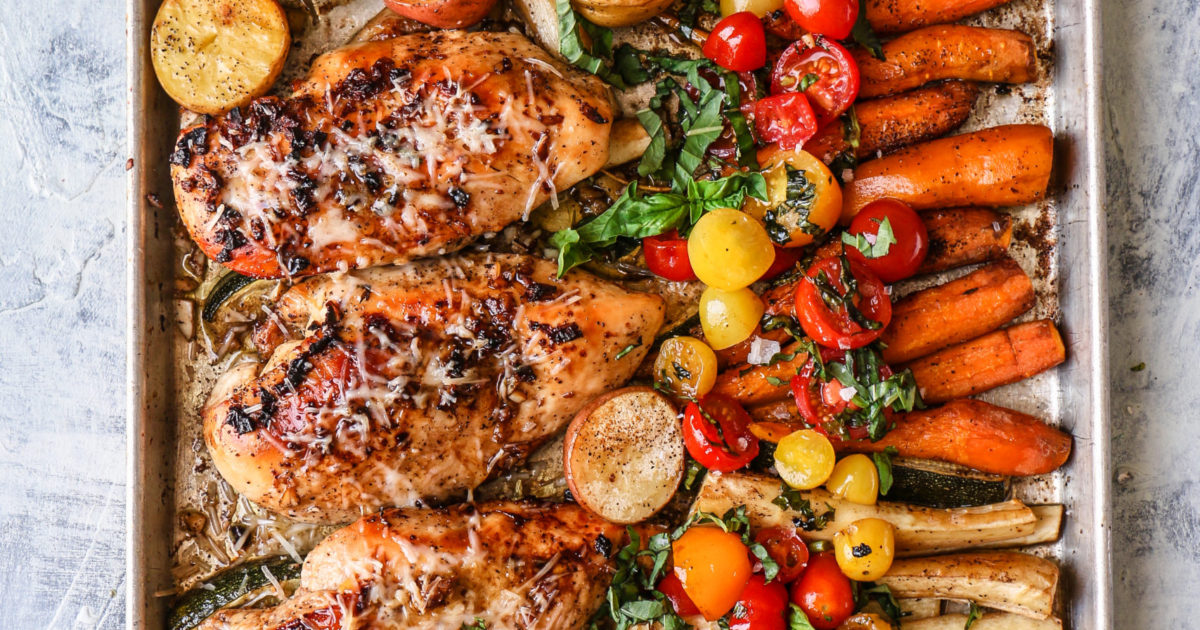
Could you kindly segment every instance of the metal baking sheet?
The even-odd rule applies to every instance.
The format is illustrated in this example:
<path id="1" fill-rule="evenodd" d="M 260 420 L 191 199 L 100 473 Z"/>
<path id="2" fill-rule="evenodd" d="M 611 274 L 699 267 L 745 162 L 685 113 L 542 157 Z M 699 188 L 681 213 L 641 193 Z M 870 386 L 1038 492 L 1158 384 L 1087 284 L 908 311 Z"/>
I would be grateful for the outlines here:
<path id="1" fill-rule="evenodd" d="M 1012 122 L 1040 122 L 1054 129 L 1056 162 L 1051 194 L 1046 202 L 1012 211 L 1016 224 L 1013 254 L 1034 279 L 1039 298 L 1033 317 L 1054 317 L 1068 342 L 1068 362 L 1057 370 L 988 394 L 989 400 L 1044 417 L 1074 433 L 1074 452 L 1066 467 L 1056 473 L 1021 482 L 1016 493 L 1032 501 L 1066 503 L 1067 516 L 1061 541 L 1035 551 L 1057 558 L 1063 569 L 1060 610 L 1069 628 L 1111 628 L 1109 454 L 1103 200 L 1104 189 L 1099 116 L 1100 54 L 1098 0 L 1020 0 L 971 21 L 982 25 L 1018 28 L 1032 35 L 1040 48 L 1041 82 L 986 92 L 963 131 Z M 178 576 L 172 572 L 173 554 L 180 553 L 178 501 L 212 490 L 197 482 L 212 478 L 202 468 L 204 446 L 198 442 L 198 402 L 217 367 L 202 357 L 190 356 L 181 331 L 192 317 L 191 306 L 176 299 L 183 266 L 167 162 L 179 124 L 179 109 L 159 88 L 148 57 L 149 29 L 160 0 L 128 0 L 129 155 L 128 382 L 128 627 L 162 629 Z M 380 0 L 333 0 L 335 4 L 293 50 L 291 65 L 296 68 L 321 49 L 312 43 L 343 40 L 377 10 Z"/>

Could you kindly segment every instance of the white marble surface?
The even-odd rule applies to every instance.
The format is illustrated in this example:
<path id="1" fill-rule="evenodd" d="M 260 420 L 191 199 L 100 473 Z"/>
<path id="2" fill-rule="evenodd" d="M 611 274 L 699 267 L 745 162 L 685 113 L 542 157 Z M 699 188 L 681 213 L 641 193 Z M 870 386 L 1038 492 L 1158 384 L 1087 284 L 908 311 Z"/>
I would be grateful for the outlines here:
<path id="1" fill-rule="evenodd" d="M 0 481 L 0 608 L 7 628 L 119 628 L 124 626 L 124 397 L 124 225 L 125 97 L 123 1 L 20 0 L 5 3 L 0 29 L 0 205 L 11 228 L 0 230 Z M 1200 163 L 1200 76 L 1189 67 L 1200 55 L 1200 15 L 1187 0 L 1105 0 L 1106 136 L 1108 143 L 1114 465 L 1114 536 L 1117 628 L 1200 628 L 1194 609 L 1200 574 L 1200 462 L 1194 436 L 1200 424 L 1200 392 L 1194 339 L 1200 338 L 1200 240 L 1196 165 Z M 1129 367 L 1145 361 L 1147 370 L 1131 373 Z"/>

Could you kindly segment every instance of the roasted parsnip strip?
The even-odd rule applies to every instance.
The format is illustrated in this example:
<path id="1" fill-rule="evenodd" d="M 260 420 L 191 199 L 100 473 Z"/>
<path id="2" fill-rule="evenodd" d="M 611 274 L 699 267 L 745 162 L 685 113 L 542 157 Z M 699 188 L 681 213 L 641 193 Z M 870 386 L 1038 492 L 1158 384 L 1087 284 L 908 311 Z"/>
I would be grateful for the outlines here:
<path id="1" fill-rule="evenodd" d="M 1016 614 L 1003 612 L 988 612 L 979 617 L 971 627 L 971 630 L 1062 630 L 1062 621 L 1053 617 L 1039 620 Z M 903 625 L 904 630 L 963 630 L 966 626 L 967 614 L 948 614 L 934 617 L 920 618 L 905 617 Z M 899 600 L 902 608 L 905 601 L 911 600 Z"/>
<path id="2" fill-rule="evenodd" d="M 898 597 L 931 597 L 974 601 L 983 606 L 1039 619 L 1046 619 L 1053 613 L 1053 601 L 1059 578 L 1059 567 L 1051 561 L 1026 553 L 1003 551 L 989 551 L 916 558 L 898 558 L 881 581 Z"/>

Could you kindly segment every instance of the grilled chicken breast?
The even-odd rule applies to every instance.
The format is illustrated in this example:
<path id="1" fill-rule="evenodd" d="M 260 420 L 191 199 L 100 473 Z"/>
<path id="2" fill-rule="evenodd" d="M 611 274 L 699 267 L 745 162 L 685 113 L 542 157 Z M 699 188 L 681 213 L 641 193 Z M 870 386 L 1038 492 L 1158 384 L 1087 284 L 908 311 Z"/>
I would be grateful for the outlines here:
<path id="1" fill-rule="evenodd" d="M 276 316 L 256 333 L 266 364 L 247 363 L 234 367 L 220 379 L 203 412 L 205 438 L 217 468 L 235 489 L 266 508 L 309 522 L 346 522 L 375 509 L 457 497 L 526 456 L 536 446 L 559 431 L 593 397 L 629 380 L 662 323 L 664 306 L 660 296 L 633 292 L 575 271 L 556 281 L 553 262 L 524 256 L 492 255 L 433 260 L 309 279 L 294 286 L 280 298 Z"/>
<path id="2" fill-rule="evenodd" d="M 600 79 L 565 66 L 519 34 L 449 30 L 358 43 L 324 54 L 314 62 L 309 78 L 287 99 L 270 97 L 183 130 L 171 159 L 175 194 L 181 216 L 192 237 L 209 257 L 240 273 L 261 278 L 294 277 L 401 262 L 456 250 L 480 234 L 496 231 L 521 218 L 553 194 L 600 170 L 606 162 L 613 109 L 608 88 Z"/>
<path id="3" fill-rule="evenodd" d="M 220 611 L 203 623 L 199 630 L 279 630 L 361 628 L 384 629 L 459 629 L 481 621 L 488 630 L 517 629 L 569 630 L 582 627 L 599 606 L 612 575 L 609 558 L 622 542 L 623 530 L 572 504 L 538 506 L 526 503 L 493 503 L 476 506 L 462 505 L 445 510 L 393 509 L 368 516 L 332 534 L 309 554 L 303 567 L 300 587 L 290 599 L 275 608 Z"/>

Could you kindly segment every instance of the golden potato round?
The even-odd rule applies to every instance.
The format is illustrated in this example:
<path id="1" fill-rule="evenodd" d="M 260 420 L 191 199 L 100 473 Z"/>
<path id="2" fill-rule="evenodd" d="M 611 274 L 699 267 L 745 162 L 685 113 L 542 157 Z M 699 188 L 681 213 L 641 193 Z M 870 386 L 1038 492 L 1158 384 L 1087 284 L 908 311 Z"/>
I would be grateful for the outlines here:
<path id="1" fill-rule="evenodd" d="M 650 19 L 668 8 L 674 0 L 574 0 L 573 5 L 583 17 L 595 24 L 609 28 L 629 26 Z"/>
<path id="2" fill-rule="evenodd" d="M 151 33 L 151 56 L 156 75 L 167 94 L 185 108 L 199 113 L 218 114 L 243 105 L 268 91 L 282 70 L 291 42 L 286 14 L 275 0 L 164 0 L 156 16 Z"/>

